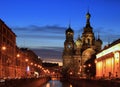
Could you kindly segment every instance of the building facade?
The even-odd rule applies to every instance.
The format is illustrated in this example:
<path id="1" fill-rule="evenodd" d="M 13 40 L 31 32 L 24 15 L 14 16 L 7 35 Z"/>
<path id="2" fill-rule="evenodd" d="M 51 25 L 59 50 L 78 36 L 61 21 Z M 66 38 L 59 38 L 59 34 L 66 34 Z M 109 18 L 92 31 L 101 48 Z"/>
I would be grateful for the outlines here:
<path id="1" fill-rule="evenodd" d="M 16 36 L 14 32 L 0 19 L 0 79 L 8 79 L 21 78 L 34 77 L 36 73 L 38 76 L 38 72 L 39 74 L 44 70 L 42 66 L 42 62 L 41 59 L 39 59 L 37 55 L 31 50 L 25 49 L 20 49 L 20 48 L 16 46 Z"/>
<path id="2" fill-rule="evenodd" d="M 1 65 L 0 70 L 1 68 L 0 72 L 0 76 L 1 78 L 4 77 L 8 77 L 9 79 L 9 76 L 14 77 L 14 71 L 15 65 L 14 67 L 15 63 L 15 57 L 16 51 L 15 53 L 16 45 L 16 37 L 15 33 L 13 33 L 11 29 L 1 20 L 0 21 L 0 67 Z"/>
<path id="3" fill-rule="evenodd" d="M 120 39 L 119 39 L 115 41 L 111 44 L 106 47 L 100 52 L 96 55 L 96 77 L 101 78 L 101 77 L 104 78 L 120 78 Z"/>
<path id="4" fill-rule="evenodd" d="M 22 58 L 24 59 L 22 60 L 25 61 L 25 69 L 24 69 L 26 74 L 28 77 L 32 77 L 40 75 L 42 72 L 43 71 L 39 68 L 41 67 L 42 68 L 42 60 L 39 58 L 38 57 L 33 51 L 27 48 L 20 48 L 20 51 L 25 54 L 23 55 L 27 57 Z"/>
<path id="5" fill-rule="evenodd" d="M 66 37 L 66 39 L 64 43 L 64 49 L 62 59 L 63 57 L 63 72 L 65 72 L 69 74 L 70 73 L 75 75 L 79 74 L 83 75 L 84 73 L 84 65 L 87 60 L 91 59 L 91 56 L 97 52 L 101 50 L 102 42 L 99 37 L 98 35 L 98 38 L 95 38 L 94 34 L 93 29 L 90 24 L 90 18 L 91 16 L 89 12 L 86 15 L 86 24 L 83 30 L 83 32 L 81 38 L 79 34 L 77 41 L 76 39 L 76 41 L 74 41 L 74 33 L 73 29 L 69 26 L 69 27 L 66 31 L 65 33 Z"/>

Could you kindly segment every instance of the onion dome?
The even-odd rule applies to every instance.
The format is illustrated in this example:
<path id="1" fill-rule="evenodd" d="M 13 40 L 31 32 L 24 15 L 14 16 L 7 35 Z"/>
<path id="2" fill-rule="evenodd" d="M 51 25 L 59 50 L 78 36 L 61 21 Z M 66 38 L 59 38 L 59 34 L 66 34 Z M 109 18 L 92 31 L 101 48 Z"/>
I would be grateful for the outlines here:
<path id="1" fill-rule="evenodd" d="M 75 43 L 76 43 L 76 44 L 78 47 L 82 45 L 82 40 L 80 38 L 80 36 L 79 36 Z"/>
<path id="2" fill-rule="evenodd" d="M 100 40 L 100 35 L 98 33 L 98 38 L 99 39 L 95 40 L 101 44 L 103 43 L 101 39 Z"/>
<path id="3" fill-rule="evenodd" d="M 93 33 L 92 28 L 90 24 L 90 18 L 91 16 L 89 12 L 87 12 L 86 17 L 86 26 L 84 28 L 84 33 L 88 33 L 88 32 L 92 33 L 92 31 Z"/>
<path id="4" fill-rule="evenodd" d="M 69 33 L 73 33 L 75 32 L 71 29 L 70 25 L 69 27 L 66 31 L 66 35 L 69 31 Z"/>
<path id="5" fill-rule="evenodd" d="M 102 41 L 99 37 L 97 40 L 98 43 L 99 41 L 102 45 Z"/>
<path id="6" fill-rule="evenodd" d="M 90 19 L 91 16 L 89 12 L 87 12 L 86 17 L 86 19 Z"/>
<path id="7" fill-rule="evenodd" d="M 90 24 L 90 18 L 91 16 L 89 12 L 87 12 L 86 17 L 86 28 L 89 28 L 87 27 L 92 28 Z"/>

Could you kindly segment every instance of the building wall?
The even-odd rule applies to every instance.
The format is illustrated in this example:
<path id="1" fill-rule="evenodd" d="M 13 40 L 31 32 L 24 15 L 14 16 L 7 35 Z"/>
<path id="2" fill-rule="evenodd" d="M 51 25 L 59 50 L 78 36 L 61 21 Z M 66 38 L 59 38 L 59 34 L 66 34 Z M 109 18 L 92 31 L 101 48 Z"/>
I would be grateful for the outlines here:
<path id="1" fill-rule="evenodd" d="M 14 64 L 15 66 L 14 62 L 15 58 L 14 60 L 15 56 L 15 52 L 16 42 L 16 37 L 15 33 L 13 33 L 11 29 L 1 20 L 0 21 L 0 42 L 1 40 L 0 47 L 1 50 L 0 51 L 0 56 L 1 62 L 0 63 L 1 67 L 1 71 L 0 75 L 1 79 L 2 77 L 9 78 L 11 74 L 11 78 L 15 77 L 14 76 Z"/>
<path id="2" fill-rule="evenodd" d="M 23 78 L 30 77 L 31 75 L 30 73 L 28 77 L 27 67 L 29 66 L 30 68 L 30 72 L 35 72 L 35 71 L 40 73 L 42 66 L 41 67 L 42 62 L 40 58 L 39 60 L 38 57 L 32 50 L 28 50 L 24 51 L 20 49 L 16 45 L 16 36 L 14 32 L 0 19 L 0 78 L 8 79 L 9 77 L 9 79 L 13 78 L 11 79 L 18 78 Z M 27 59 L 28 61 L 25 60 Z M 19 53 L 19 57 L 18 55 Z"/>
<path id="3" fill-rule="evenodd" d="M 96 55 L 97 59 L 96 60 L 96 77 L 103 77 L 108 78 L 106 77 L 111 78 L 115 78 L 119 77 L 120 79 L 120 43 L 118 43 L 114 45 L 109 47 L 106 49 L 102 51 Z"/>

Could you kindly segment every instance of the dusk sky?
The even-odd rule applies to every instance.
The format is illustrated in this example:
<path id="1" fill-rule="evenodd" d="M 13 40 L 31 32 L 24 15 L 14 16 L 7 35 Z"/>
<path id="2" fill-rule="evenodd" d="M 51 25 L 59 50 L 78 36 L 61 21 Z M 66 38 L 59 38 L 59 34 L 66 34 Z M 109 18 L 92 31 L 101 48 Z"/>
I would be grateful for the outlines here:
<path id="1" fill-rule="evenodd" d="M 100 36 L 104 43 L 104 45 L 109 43 L 119 38 L 120 38 L 120 0 L 0 0 L 0 17 L 13 31 L 17 36 L 17 45 L 20 47 L 25 47 L 32 48 L 37 49 L 35 48 L 44 49 L 50 49 L 59 51 L 64 45 L 65 35 L 65 31 L 68 27 L 69 23 L 71 24 L 71 28 L 75 31 L 75 35 L 74 39 L 76 40 L 78 35 L 82 33 L 82 30 L 86 23 L 86 19 L 85 16 L 88 10 L 89 10 L 90 14 L 91 14 L 91 18 L 90 22 L 94 32 L 96 37 L 99 31 Z"/>

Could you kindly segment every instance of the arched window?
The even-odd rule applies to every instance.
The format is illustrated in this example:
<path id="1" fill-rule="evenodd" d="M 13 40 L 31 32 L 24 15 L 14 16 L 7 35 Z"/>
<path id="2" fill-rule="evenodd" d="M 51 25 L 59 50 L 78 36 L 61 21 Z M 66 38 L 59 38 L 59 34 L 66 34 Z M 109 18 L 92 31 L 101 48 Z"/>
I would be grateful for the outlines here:
<path id="1" fill-rule="evenodd" d="M 88 39 L 88 46 L 90 46 L 90 39 Z"/>

